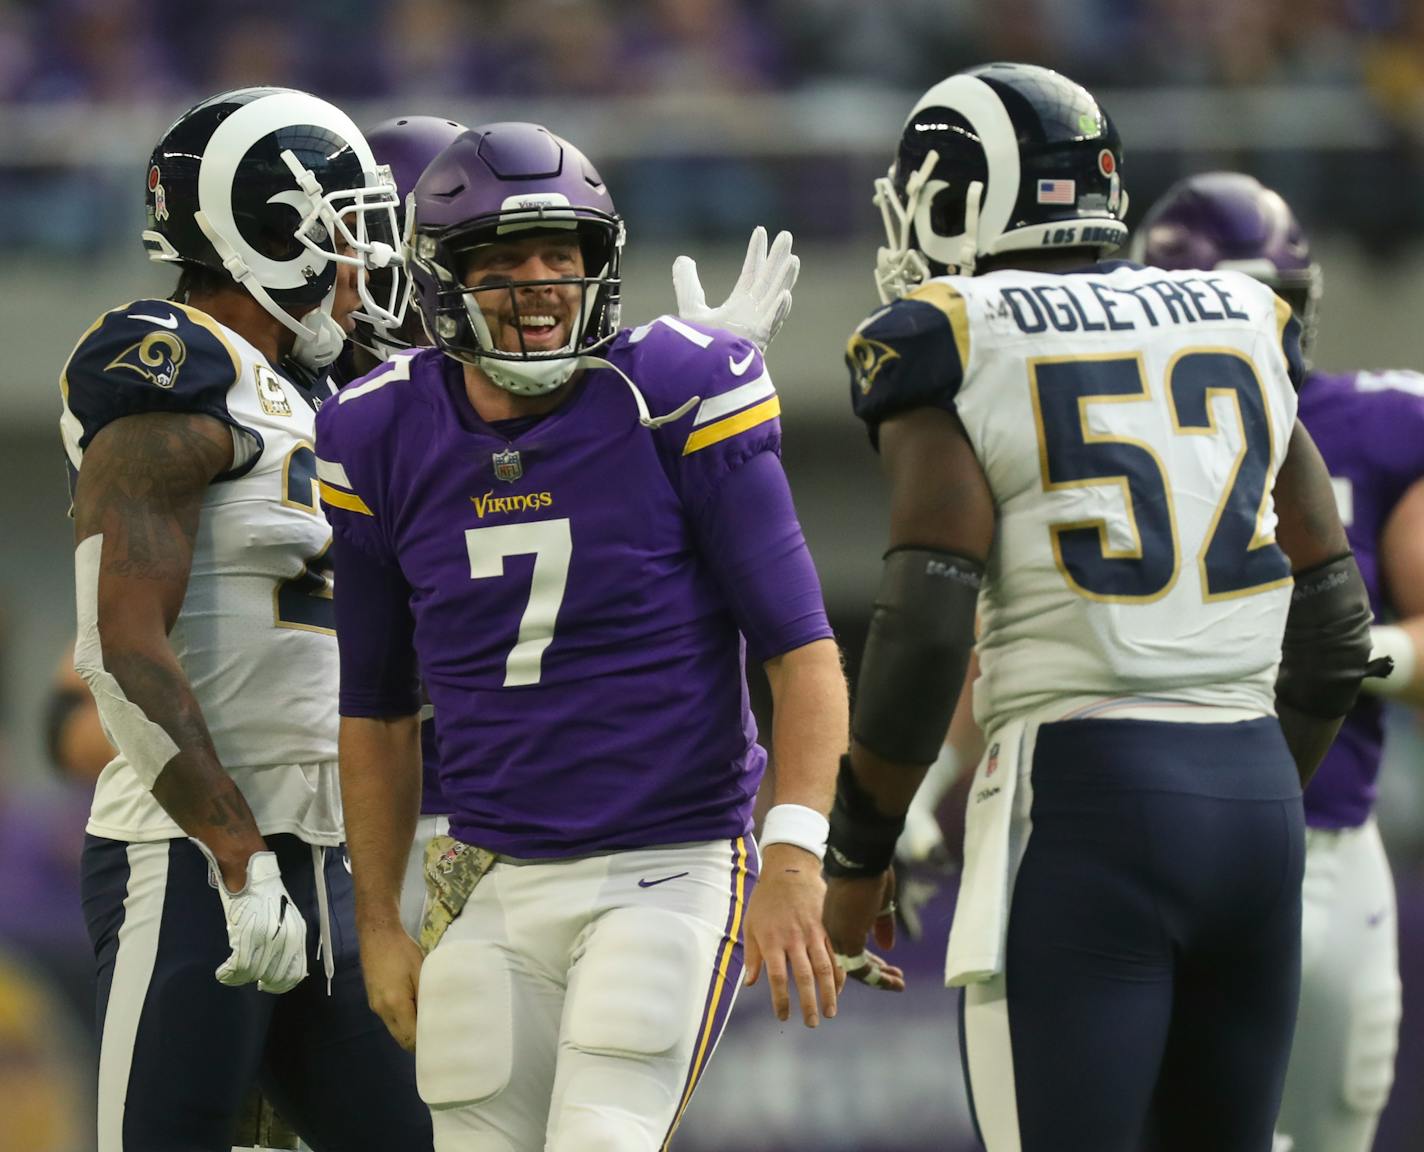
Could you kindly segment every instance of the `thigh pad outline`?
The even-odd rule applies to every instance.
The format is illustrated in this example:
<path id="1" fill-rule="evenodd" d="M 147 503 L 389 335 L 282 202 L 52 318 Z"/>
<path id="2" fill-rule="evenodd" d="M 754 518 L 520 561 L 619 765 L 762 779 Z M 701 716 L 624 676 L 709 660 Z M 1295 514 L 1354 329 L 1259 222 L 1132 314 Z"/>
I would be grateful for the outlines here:
<path id="1" fill-rule="evenodd" d="M 701 1003 L 714 960 L 715 942 L 701 939 L 683 916 L 663 910 L 624 907 L 608 913 L 597 922 L 577 967 L 577 991 L 571 994 L 565 1024 L 565 1040 L 582 1051 L 639 1056 L 658 1056 L 669 1052 L 690 1035 L 698 1020 L 692 998 Z"/>
<path id="2" fill-rule="evenodd" d="M 1343 1095 L 1346 1105 L 1359 1112 L 1378 1112 L 1383 1109 L 1393 1084 L 1399 1027 L 1402 1013 L 1401 987 L 1396 976 L 1387 987 L 1378 987 L 1357 998 L 1351 1016 L 1350 1028 L 1346 1038 Z"/>
<path id="3" fill-rule="evenodd" d="M 487 1100 L 508 1087 L 513 1066 L 512 985 L 507 959 L 498 948 L 488 943 L 445 940 L 426 959 L 421 970 L 418 1005 L 416 1058 L 418 1091 L 430 1107 L 451 1107 Z"/>

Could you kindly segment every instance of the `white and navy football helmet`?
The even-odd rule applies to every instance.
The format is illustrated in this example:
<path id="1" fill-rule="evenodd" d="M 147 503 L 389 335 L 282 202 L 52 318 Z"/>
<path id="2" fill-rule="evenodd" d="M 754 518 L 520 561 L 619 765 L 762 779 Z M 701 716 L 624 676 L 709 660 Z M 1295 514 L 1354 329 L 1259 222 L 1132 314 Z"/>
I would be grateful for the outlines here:
<path id="1" fill-rule="evenodd" d="M 974 273 L 982 258 L 1020 250 L 1087 248 L 1100 255 L 1117 248 L 1127 239 L 1127 196 L 1120 183 L 1121 143 L 1111 120 L 1088 91 L 1055 71 L 1032 65 L 996 62 L 953 75 L 933 86 L 919 99 L 904 125 L 895 159 L 887 176 L 875 181 L 875 202 L 881 209 L 889 243 L 877 256 L 876 283 L 883 303 L 890 303 L 930 276 Z"/>
<path id="2" fill-rule="evenodd" d="M 365 137 L 378 163 L 390 170 L 401 205 L 396 217 L 402 240 L 406 239 L 405 231 L 413 214 L 408 211 L 416 183 L 425 169 L 446 147 L 467 130 L 466 126 L 443 117 L 412 115 L 387 120 L 366 131 Z M 393 262 L 385 269 L 371 272 L 369 279 L 373 295 L 378 299 L 395 297 L 401 322 L 393 326 L 379 315 L 368 315 L 362 310 L 353 313 L 354 327 L 350 340 L 380 360 L 425 343 L 418 314 L 412 315 L 407 312 L 410 284 L 408 272 L 402 262 Z"/>
<path id="3" fill-rule="evenodd" d="M 308 93 L 283 88 L 253 87 L 222 93 L 191 108 L 166 131 L 153 152 L 147 174 L 148 227 L 142 238 L 151 260 L 205 267 L 229 275 L 297 338 L 290 356 L 309 370 L 326 367 L 340 352 L 346 334 L 332 316 L 338 263 L 379 270 L 400 259 L 396 213 L 399 203 L 389 170 L 378 166 L 358 127 L 338 108 Z M 398 327 L 401 307 L 392 277 L 385 278 L 389 298 L 376 300 L 365 276 L 359 278 L 362 314 Z"/>

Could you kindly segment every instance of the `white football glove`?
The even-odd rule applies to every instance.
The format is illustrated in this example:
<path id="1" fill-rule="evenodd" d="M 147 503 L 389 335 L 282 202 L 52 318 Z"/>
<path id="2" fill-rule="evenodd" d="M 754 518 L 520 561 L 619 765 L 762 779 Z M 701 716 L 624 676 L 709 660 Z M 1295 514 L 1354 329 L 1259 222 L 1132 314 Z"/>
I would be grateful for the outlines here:
<path id="1" fill-rule="evenodd" d="M 758 225 L 752 233 L 742 271 L 731 293 L 720 307 L 711 308 L 707 305 L 694 260 L 686 255 L 678 256 L 673 265 L 673 282 L 679 318 L 712 327 L 720 328 L 747 339 L 765 352 L 789 314 L 792 303 L 792 290 L 799 274 L 800 258 L 791 252 L 793 238 L 789 232 L 781 231 L 768 251 L 766 229 Z"/>
<path id="2" fill-rule="evenodd" d="M 195 837 L 192 841 L 209 861 L 210 873 L 222 902 L 231 954 L 214 972 L 219 983 L 235 987 L 256 981 L 261 991 L 275 994 L 290 991 L 306 976 L 306 923 L 283 884 L 275 853 L 268 851 L 254 853 L 247 862 L 246 883 L 237 893 L 228 891 L 213 853 Z"/>

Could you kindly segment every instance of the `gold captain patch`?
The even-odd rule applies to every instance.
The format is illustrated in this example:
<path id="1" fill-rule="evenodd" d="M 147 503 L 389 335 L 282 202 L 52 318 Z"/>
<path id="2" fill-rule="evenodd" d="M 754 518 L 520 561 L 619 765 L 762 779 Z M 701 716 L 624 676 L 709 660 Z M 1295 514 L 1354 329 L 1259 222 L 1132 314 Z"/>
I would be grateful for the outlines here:
<path id="1" fill-rule="evenodd" d="M 254 373 L 257 394 L 262 408 L 267 415 L 277 417 L 292 416 L 292 409 L 281 382 L 274 372 L 263 366 L 259 365 L 254 367 Z"/>

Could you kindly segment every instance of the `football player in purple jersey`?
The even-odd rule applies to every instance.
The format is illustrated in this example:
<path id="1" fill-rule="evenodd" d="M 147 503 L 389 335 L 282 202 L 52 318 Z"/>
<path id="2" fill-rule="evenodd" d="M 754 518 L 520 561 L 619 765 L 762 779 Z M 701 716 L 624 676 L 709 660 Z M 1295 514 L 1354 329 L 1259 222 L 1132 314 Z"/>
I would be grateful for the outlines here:
<path id="1" fill-rule="evenodd" d="M 790 233 L 782 233 L 769 251 L 766 230 L 759 227 L 753 231 L 740 277 L 722 306 L 708 307 L 694 260 L 680 255 L 672 268 L 679 317 L 746 337 L 764 351 L 789 312 L 792 290 L 799 270 L 799 258 L 792 254 Z M 430 345 L 417 309 L 409 309 L 409 275 L 400 264 L 368 272 L 372 296 L 381 297 L 385 280 L 394 279 L 393 296 L 401 303 L 394 323 L 359 310 L 353 317 L 353 330 L 329 377 L 338 388 L 366 374 L 394 354 Z M 389 168 L 400 202 L 396 215 L 403 234 L 406 221 L 406 205 L 422 172 L 467 126 L 438 116 L 413 115 L 391 118 L 364 134 L 377 162 Z M 412 844 L 402 894 L 402 920 L 410 934 L 417 934 L 425 896 L 423 861 L 426 846 L 434 836 L 448 833 L 448 808 L 439 784 L 439 756 L 432 705 L 422 702 L 422 793 L 420 817 Z"/>
<path id="2" fill-rule="evenodd" d="M 1301 1003 L 1278 1129 L 1296 1152 L 1368 1152 L 1391 1087 L 1401 1008 L 1394 887 L 1373 814 L 1384 732 L 1384 697 L 1424 703 L 1419 646 L 1424 642 L 1424 375 L 1411 371 L 1325 372 L 1311 368 L 1299 390 L 1299 417 L 1315 438 L 1335 487 L 1342 521 L 1366 585 L 1377 622 L 1372 631 L 1375 654 L 1394 658 L 1395 672 L 1387 679 L 1371 679 L 1303 796 L 1307 823 Z M 1167 269 L 1237 269 L 1262 280 L 1289 302 L 1304 331 L 1307 356 L 1323 279 L 1304 232 L 1285 200 L 1247 174 L 1214 171 L 1175 184 L 1149 211 L 1137 240 L 1143 262 Z"/>
<path id="3" fill-rule="evenodd" d="M 623 224 L 597 171 L 575 147 L 536 125 L 503 122 L 461 135 L 418 180 L 407 254 L 417 303 L 436 348 L 401 354 L 327 404 L 318 419 L 318 473 L 343 577 L 336 610 L 342 655 L 343 773 L 369 998 L 398 1040 L 417 1051 L 418 1080 L 440 1140 L 492 1149 L 658 1149 L 676 1126 L 714 1049 L 742 979 L 767 975 L 777 1016 L 790 1014 L 788 967 L 808 1026 L 833 1013 L 840 982 L 820 920 L 822 855 L 836 758 L 846 745 L 846 695 L 838 657 L 779 459 L 779 402 L 756 342 L 668 315 L 629 331 L 618 326 Z M 397 903 L 419 792 L 417 666 L 434 706 L 453 845 L 436 865 L 448 927 L 425 958 L 400 924 Z M 751 809 L 766 759 L 747 703 L 746 655 L 764 662 L 773 694 L 776 791 L 759 852 L 750 839 Z M 784 289 L 771 277 L 746 303 L 774 327 Z"/>

